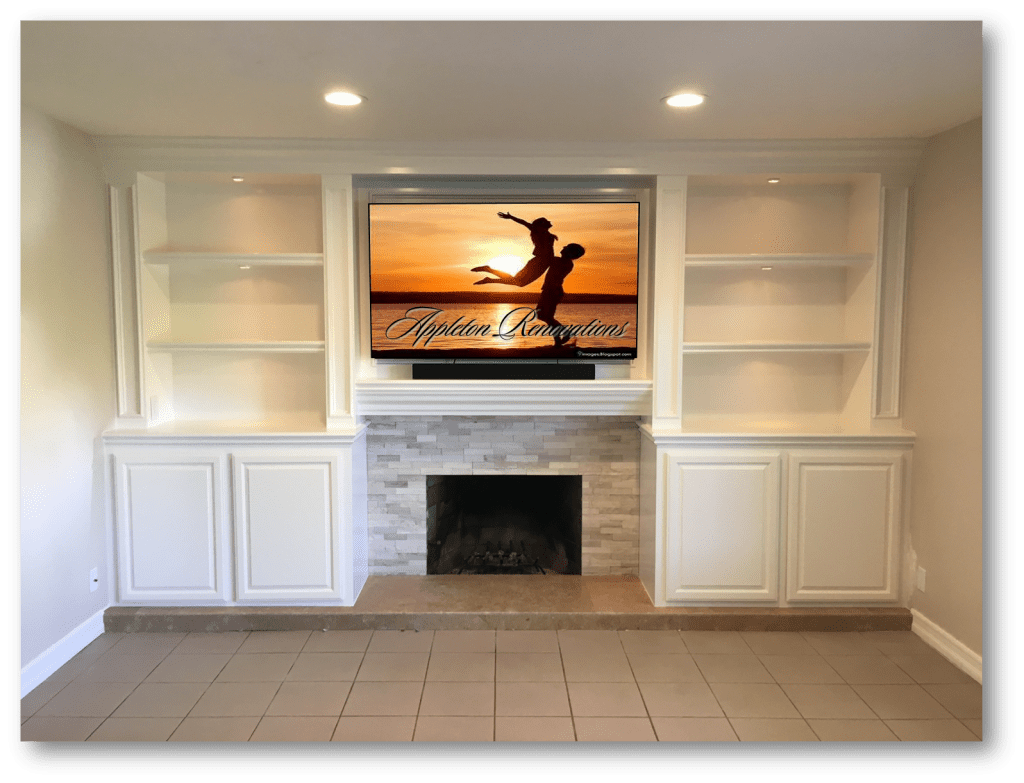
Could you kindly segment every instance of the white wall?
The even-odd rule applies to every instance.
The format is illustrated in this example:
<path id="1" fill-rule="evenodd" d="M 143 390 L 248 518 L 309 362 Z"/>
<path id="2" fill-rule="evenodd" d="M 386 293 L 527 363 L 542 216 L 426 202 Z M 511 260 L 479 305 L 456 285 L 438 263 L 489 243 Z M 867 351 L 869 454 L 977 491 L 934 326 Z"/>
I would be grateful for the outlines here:
<path id="1" fill-rule="evenodd" d="M 980 119 L 933 137 L 925 150 L 914 190 L 911 224 L 904 377 L 904 423 L 918 435 L 914 451 L 911 534 L 919 565 L 926 570 L 926 591 L 913 594 L 910 605 L 980 656 L 982 652 L 983 621 L 983 419 L 982 126 Z"/>
<path id="2" fill-rule="evenodd" d="M 102 476 L 96 456 L 96 437 L 111 423 L 115 409 L 111 281 L 109 276 L 106 190 L 91 140 L 80 132 L 24 106 L 22 116 L 21 419 L 21 649 L 23 667 L 108 605 L 106 532 L 103 514 Z M 97 566 L 102 580 L 97 592 L 89 592 L 89 571 Z"/>

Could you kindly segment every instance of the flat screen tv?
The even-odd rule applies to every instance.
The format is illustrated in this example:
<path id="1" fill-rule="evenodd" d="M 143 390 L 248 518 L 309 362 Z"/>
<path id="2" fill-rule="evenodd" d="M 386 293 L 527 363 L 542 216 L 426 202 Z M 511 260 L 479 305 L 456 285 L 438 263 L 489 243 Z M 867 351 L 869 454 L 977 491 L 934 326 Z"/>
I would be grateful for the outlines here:
<path id="1" fill-rule="evenodd" d="M 569 203 L 376 203 L 369 205 L 371 355 L 378 359 L 533 360 L 567 359 L 600 362 L 635 359 L 637 352 L 639 203 L 635 202 L 577 202 Z"/>

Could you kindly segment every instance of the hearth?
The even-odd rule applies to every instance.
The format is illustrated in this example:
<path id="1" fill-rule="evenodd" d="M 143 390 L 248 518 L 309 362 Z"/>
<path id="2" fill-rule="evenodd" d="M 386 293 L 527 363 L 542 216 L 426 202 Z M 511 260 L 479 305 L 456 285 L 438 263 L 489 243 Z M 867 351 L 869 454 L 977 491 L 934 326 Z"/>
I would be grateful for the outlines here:
<path id="1" fill-rule="evenodd" d="M 427 475 L 426 480 L 427 504 L 427 574 L 581 574 L 582 554 L 582 475 Z"/>

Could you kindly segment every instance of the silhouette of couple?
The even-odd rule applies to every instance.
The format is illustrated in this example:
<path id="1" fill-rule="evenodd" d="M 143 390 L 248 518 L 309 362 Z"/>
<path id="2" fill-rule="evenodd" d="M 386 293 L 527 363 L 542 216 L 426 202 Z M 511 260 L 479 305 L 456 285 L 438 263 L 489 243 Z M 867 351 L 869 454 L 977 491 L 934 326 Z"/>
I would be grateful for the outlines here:
<path id="1" fill-rule="evenodd" d="M 563 282 L 574 267 L 574 262 L 586 253 L 583 247 L 574 243 L 566 245 L 559 256 L 554 256 L 554 244 L 557 237 L 549 231 L 553 224 L 543 216 L 530 222 L 506 212 L 498 212 L 500 218 L 512 220 L 529 229 L 534 248 L 534 255 L 518 273 L 511 275 L 486 265 L 472 268 L 472 272 L 484 272 L 494 276 L 475 281 L 475 285 L 488 284 L 501 284 L 523 287 L 533 282 L 546 272 L 536 310 L 537 318 L 552 327 L 563 327 L 555 318 L 555 311 L 564 294 Z M 570 338 L 558 330 L 554 336 L 555 347 L 563 347 Z"/>

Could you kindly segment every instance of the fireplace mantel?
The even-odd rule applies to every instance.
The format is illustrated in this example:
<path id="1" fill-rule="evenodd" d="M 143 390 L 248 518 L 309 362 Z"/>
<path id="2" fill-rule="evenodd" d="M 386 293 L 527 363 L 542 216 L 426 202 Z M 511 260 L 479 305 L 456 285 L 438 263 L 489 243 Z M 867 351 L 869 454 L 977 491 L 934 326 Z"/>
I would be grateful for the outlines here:
<path id="1" fill-rule="evenodd" d="M 606 379 L 600 380 L 538 381 L 526 380 L 364 380 L 355 383 L 356 401 L 360 415 L 555 416 L 644 416 L 650 414 L 652 387 L 651 380 Z"/>

